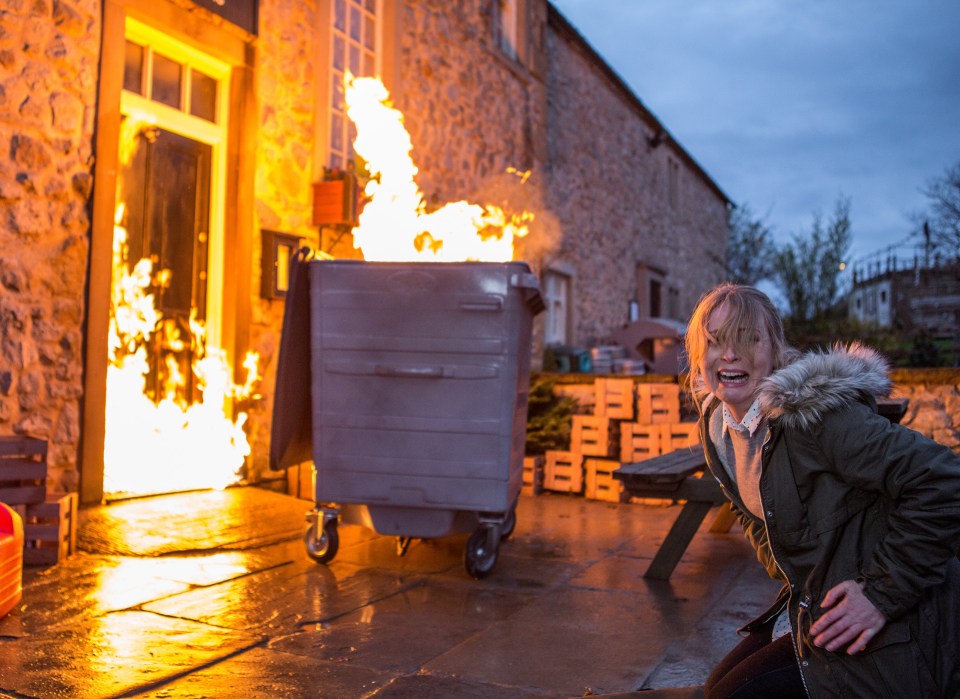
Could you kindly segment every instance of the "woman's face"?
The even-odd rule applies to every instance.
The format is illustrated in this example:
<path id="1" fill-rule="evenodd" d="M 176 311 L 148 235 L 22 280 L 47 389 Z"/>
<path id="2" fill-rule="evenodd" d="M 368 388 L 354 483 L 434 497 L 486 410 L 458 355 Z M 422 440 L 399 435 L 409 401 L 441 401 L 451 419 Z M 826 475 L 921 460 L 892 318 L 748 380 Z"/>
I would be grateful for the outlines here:
<path id="1" fill-rule="evenodd" d="M 720 342 L 716 334 L 726 320 L 729 310 L 725 302 L 715 309 L 707 319 L 706 330 L 706 349 L 700 367 L 702 377 L 713 393 L 726 404 L 735 418 L 741 421 L 754 401 L 761 381 L 773 372 L 773 355 L 771 343 L 766 329 L 762 327 L 753 330 L 753 336 L 747 335 L 748 340 L 752 340 L 754 344 L 745 343 L 752 352 L 738 352 L 732 341 Z M 739 328 L 741 334 L 751 329 Z"/>

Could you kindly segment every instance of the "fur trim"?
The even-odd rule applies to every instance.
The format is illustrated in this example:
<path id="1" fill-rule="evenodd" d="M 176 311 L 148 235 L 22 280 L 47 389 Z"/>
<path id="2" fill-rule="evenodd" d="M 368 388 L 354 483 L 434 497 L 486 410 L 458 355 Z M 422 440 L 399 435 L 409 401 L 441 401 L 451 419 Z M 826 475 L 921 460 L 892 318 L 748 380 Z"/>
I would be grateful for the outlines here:
<path id="1" fill-rule="evenodd" d="M 837 344 L 828 352 L 808 352 L 789 365 L 775 372 L 762 383 L 759 394 L 762 409 L 770 419 L 779 419 L 786 427 L 808 429 L 819 423 L 826 413 L 868 396 L 886 396 L 893 387 L 888 376 L 889 364 L 879 353 L 858 343 L 852 343 L 848 346 Z"/>

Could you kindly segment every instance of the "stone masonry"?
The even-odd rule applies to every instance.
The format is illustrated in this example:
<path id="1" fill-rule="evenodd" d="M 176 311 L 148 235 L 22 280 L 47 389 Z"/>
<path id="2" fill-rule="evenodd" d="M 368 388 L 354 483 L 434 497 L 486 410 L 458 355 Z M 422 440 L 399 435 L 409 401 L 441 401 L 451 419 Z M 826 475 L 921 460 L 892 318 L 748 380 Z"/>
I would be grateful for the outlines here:
<path id="1" fill-rule="evenodd" d="M 653 126 L 637 116 L 637 105 L 596 62 L 580 43 L 561 30 L 547 33 L 550 172 L 549 204 L 563 224 L 564 237 L 556 259 L 572 263 L 583 282 L 591 284 L 591 294 L 577 295 L 577 334 L 580 343 L 602 342 L 609 331 L 627 321 L 627 301 L 635 296 L 637 262 L 666 270 L 668 283 L 679 291 L 678 318 L 688 315 L 701 292 L 723 280 L 723 259 L 727 237 L 725 201 L 683 162 L 670 137 L 658 142 Z M 678 202 L 672 207 L 668 200 L 667 179 L 670 159 L 679 165 Z"/>
<path id="2" fill-rule="evenodd" d="M 89 0 L 4 0 L 0 12 L 0 344 L 0 434 L 21 434 L 48 440 L 49 489 L 59 491 L 77 490 L 76 456 L 81 433 L 79 405 L 82 393 L 85 287 L 88 261 L 89 205 L 93 184 L 93 139 L 99 43 L 99 3 Z"/>

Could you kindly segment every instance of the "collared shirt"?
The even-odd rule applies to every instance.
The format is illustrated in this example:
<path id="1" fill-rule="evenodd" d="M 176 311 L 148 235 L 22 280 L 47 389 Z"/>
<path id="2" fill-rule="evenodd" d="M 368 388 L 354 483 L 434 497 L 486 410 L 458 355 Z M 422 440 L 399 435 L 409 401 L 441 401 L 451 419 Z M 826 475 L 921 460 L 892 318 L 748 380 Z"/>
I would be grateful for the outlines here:
<path id="1" fill-rule="evenodd" d="M 719 418 L 710 431 L 710 436 L 716 448 L 722 463 L 734 482 L 746 509 L 759 518 L 764 519 L 764 513 L 759 491 L 759 485 L 762 466 L 762 447 L 768 435 L 768 429 L 758 401 L 755 401 L 742 420 L 738 422 L 733 416 L 725 404 L 714 415 Z"/>
<path id="2" fill-rule="evenodd" d="M 761 412 L 759 399 L 756 399 L 741 421 L 738 423 L 725 403 L 722 408 L 723 418 L 725 427 L 729 429 L 734 429 L 751 437 L 755 434 L 763 419 L 763 416 Z"/>

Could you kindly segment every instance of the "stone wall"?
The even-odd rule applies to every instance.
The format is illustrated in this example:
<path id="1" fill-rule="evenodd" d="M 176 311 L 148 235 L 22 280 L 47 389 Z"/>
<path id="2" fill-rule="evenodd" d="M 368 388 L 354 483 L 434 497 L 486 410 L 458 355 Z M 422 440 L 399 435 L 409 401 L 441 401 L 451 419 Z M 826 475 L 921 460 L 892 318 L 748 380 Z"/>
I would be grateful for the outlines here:
<path id="1" fill-rule="evenodd" d="M 563 243 L 554 259 L 568 263 L 578 272 L 574 284 L 590 285 L 589 293 L 576 294 L 576 343 L 602 342 L 609 332 L 627 320 L 628 301 L 635 298 L 638 262 L 666 270 L 666 284 L 680 292 L 675 316 L 687 318 L 701 292 L 723 279 L 722 261 L 726 243 L 726 202 L 685 161 L 670 138 L 656 146 L 654 126 L 640 117 L 636 101 L 597 64 L 597 59 L 561 26 L 547 33 L 548 76 L 549 205 L 555 211 L 564 231 Z M 679 164 L 679 203 L 674 209 L 668 201 L 668 160 Z"/>
<path id="2" fill-rule="evenodd" d="M 82 391 L 84 307 L 90 223 L 89 209 L 93 178 L 93 140 L 100 33 L 99 2 L 92 0 L 4 0 L 0 9 L 0 286 L 0 434 L 21 434 L 48 440 L 49 489 L 59 491 L 76 491 L 78 476 L 76 468 L 80 429 L 80 402 Z"/>
<path id="3" fill-rule="evenodd" d="M 316 247 L 318 238 L 312 219 L 314 169 L 313 156 L 316 98 L 313 86 L 317 72 L 317 9 L 315 0 L 261 0 L 259 7 L 260 30 L 257 47 L 257 102 L 259 130 L 256 141 L 256 232 L 265 229 L 285 232 L 300 236 L 309 244 Z M 248 480 L 258 481 L 269 469 L 270 424 L 273 410 L 273 390 L 284 307 L 283 300 L 269 300 L 261 297 L 259 283 L 253 283 L 250 290 L 253 297 L 249 348 L 260 355 L 261 389 L 262 400 L 252 405 L 244 428 L 252 449 L 245 468 Z M 258 237 L 253 244 L 253 270 L 261 270 L 261 245 Z"/>
<path id="4" fill-rule="evenodd" d="M 495 204 L 513 212 L 530 211 L 535 214 L 528 246 L 544 238 L 548 217 L 542 206 L 545 169 L 545 97 L 543 81 L 522 62 L 506 56 L 492 41 L 491 3 L 486 0 L 470 0 L 454 3 L 443 0 L 408 0 L 399 19 L 400 30 L 398 78 L 394 96 L 413 144 L 412 158 L 419 169 L 418 183 L 430 208 L 461 200 L 479 204 Z M 532 22 L 542 27 L 545 12 L 537 10 Z M 507 168 L 531 173 L 525 183 Z M 534 26 L 530 36 L 540 36 L 540 31 Z"/>
<path id="5" fill-rule="evenodd" d="M 908 409 L 900 423 L 960 453 L 960 370 L 948 369 L 893 370 L 891 377 L 894 382 L 893 396 L 910 399 Z"/>

